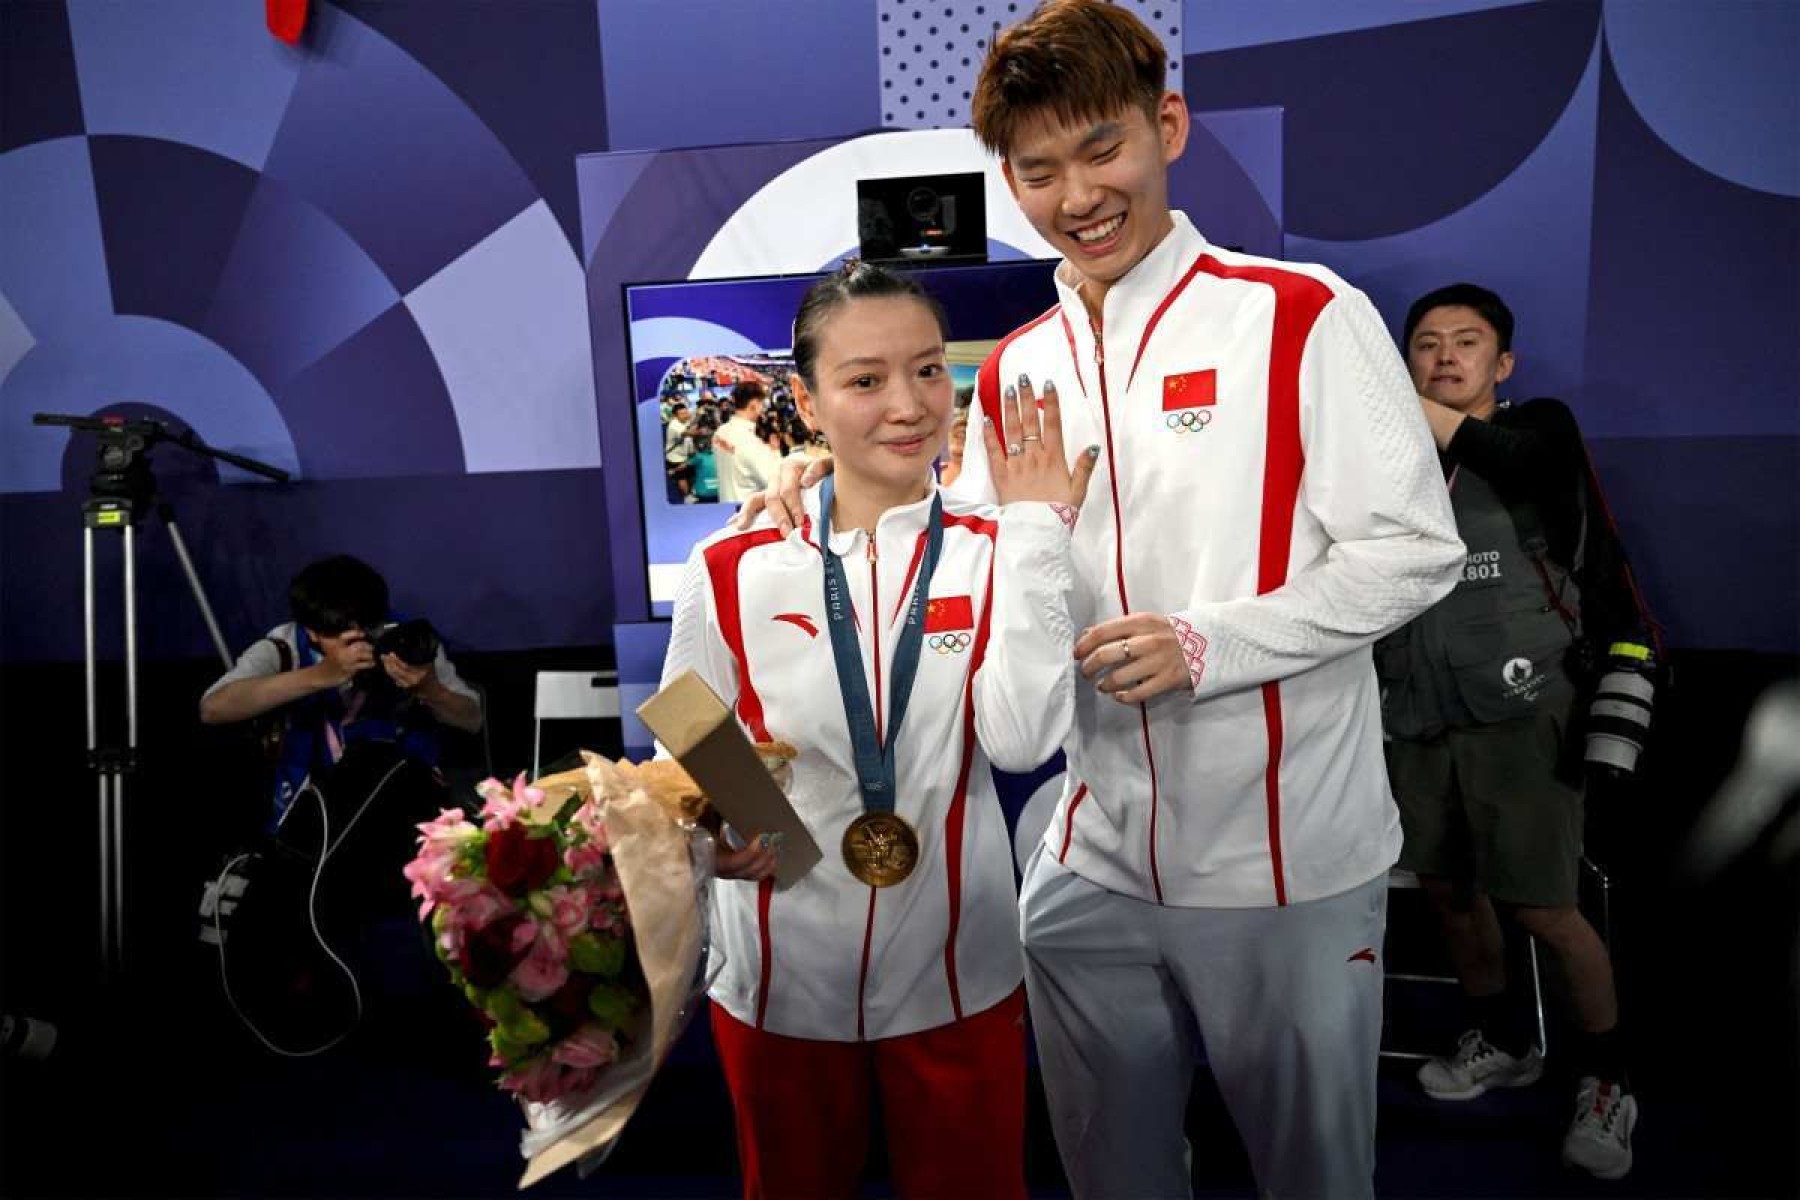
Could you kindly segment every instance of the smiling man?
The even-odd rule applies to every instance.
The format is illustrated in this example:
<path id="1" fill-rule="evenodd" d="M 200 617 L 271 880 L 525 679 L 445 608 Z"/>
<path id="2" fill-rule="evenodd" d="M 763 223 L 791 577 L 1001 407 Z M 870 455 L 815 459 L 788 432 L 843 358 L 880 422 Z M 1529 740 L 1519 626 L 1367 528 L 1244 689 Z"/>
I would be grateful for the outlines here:
<path id="1" fill-rule="evenodd" d="M 1464 1031 L 1455 1050 L 1422 1066 L 1417 1078 L 1432 1097 L 1453 1102 L 1536 1082 L 1545 1067 L 1520 1005 L 1507 995 L 1498 905 L 1550 952 L 1564 974 L 1581 1031 L 1573 1056 L 1580 1081 L 1574 1117 L 1564 1138 L 1563 1159 L 1602 1178 L 1621 1178 L 1630 1168 L 1637 1101 L 1627 1093 L 1614 978 L 1606 946 L 1577 907 L 1585 798 L 1567 734 L 1578 691 L 1564 663 L 1579 632 L 1605 629 L 1629 603 L 1606 593 L 1604 572 L 1585 572 L 1587 595 L 1577 581 L 1576 559 L 1606 531 L 1582 528 L 1587 472 L 1579 430 L 1567 406 L 1546 397 L 1515 405 L 1499 400 L 1498 387 L 1512 376 L 1514 315 L 1493 291 L 1466 282 L 1432 291 L 1412 304 L 1402 339 L 1424 412 L 1442 456 L 1459 533 L 1469 549 L 1461 578 L 1450 596 L 1378 646 L 1391 776 L 1406 835 L 1401 864 L 1417 873 L 1438 917 L 1465 997 Z"/>
<path id="2" fill-rule="evenodd" d="M 1023 881 L 1021 909 L 1030 1003 L 1058 1146 L 1076 1196 L 1190 1194 L 1184 1119 L 1200 1041 L 1265 1195 L 1369 1196 L 1372 1186 L 1387 871 L 1400 851 L 1400 826 L 1384 772 L 1372 643 L 1432 604 L 1451 587 L 1463 558 L 1428 433 L 1402 365 L 1367 297 L 1324 268 L 1251 257 L 1210 244 L 1168 200 L 1168 171 L 1190 134 L 1186 102 L 1166 89 L 1163 46 L 1123 5 L 1055 0 L 995 39 L 973 98 L 973 122 L 1034 228 L 1062 255 L 1055 307 L 999 344 L 980 374 L 978 397 L 990 419 L 1025 381 L 1059 393 L 1070 445 L 1103 448 L 1074 536 L 1081 673 L 1065 792 Z M 985 493 L 985 466 L 971 460 L 956 489 Z"/>

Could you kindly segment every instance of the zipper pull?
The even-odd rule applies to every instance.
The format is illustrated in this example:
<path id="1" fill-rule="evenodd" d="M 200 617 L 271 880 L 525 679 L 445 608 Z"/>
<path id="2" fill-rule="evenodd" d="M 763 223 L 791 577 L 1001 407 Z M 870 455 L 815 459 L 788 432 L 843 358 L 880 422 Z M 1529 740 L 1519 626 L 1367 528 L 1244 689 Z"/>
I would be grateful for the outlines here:
<path id="1" fill-rule="evenodd" d="M 874 530 L 865 530 L 867 542 L 867 561 L 873 564 L 877 561 L 877 550 L 875 532 Z"/>
<path id="2" fill-rule="evenodd" d="M 1099 322 L 1090 320 L 1090 328 L 1094 339 L 1095 349 L 1095 361 L 1097 366 L 1103 368 L 1104 364 L 1104 344 L 1101 326 Z"/>

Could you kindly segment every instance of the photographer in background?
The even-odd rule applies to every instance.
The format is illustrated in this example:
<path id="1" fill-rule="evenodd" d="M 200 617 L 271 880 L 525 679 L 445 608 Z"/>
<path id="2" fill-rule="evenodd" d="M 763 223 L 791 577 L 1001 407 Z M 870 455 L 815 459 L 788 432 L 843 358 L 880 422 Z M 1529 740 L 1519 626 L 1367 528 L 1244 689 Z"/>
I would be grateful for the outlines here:
<path id="1" fill-rule="evenodd" d="M 282 1055 L 305 1056 L 329 1050 L 356 1028 L 365 1013 L 361 976 L 375 980 L 373 991 L 403 1029 L 423 1011 L 404 1002 L 431 972 L 412 919 L 402 867 L 411 858 L 416 827 L 454 802 L 437 768 L 443 727 L 476 733 L 483 723 L 480 697 L 458 676 L 430 625 L 420 620 L 394 624 L 386 581 L 373 568 L 350 556 L 315 561 L 296 574 L 288 589 L 292 618 L 252 644 L 200 700 L 204 724 L 256 723 L 273 767 L 274 820 L 266 834 L 231 856 L 201 896 L 202 941 L 215 946 L 226 1000 L 261 1044 Z"/>
<path id="2" fill-rule="evenodd" d="M 345 555 L 318 560 L 300 571 L 289 586 L 292 618 L 247 648 L 232 668 L 209 688 L 200 701 L 200 718 L 206 724 L 236 723 L 278 713 L 281 720 L 274 803 L 277 816 L 284 814 L 308 776 L 330 770 L 358 742 L 392 743 L 406 756 L 430 767 L 437 762 L 439 725 L 476 733 L 483 723 L 478 695 L 460 678 L 436 638 L 422 622 L 390 627 L 388 587 L 381 575 L 361 560 Z M 379 654 L 373 635 L 384 632 L 399 643 Z"/>
<path id="3" fill-rule="evenodd" d="M 1576 649 L 1618 629 L 1632 601 L 1617 597 L 1616 542 L 1605 519 L 1589 520 L 1589 473 L 1581 435 L 1570 409 L 1555 399 L 1501 402 L 1496 389 L 1513 374 L 1513 315 L 1494 292 L 1465 282 L 1431 292 L 1412 304 L 1401 343 L 1443 464 L 1460 536 L 1468 549 L 1462 576 L 1449 596 L 1377 645 L 1389 768 L 1406 838 L 1399 866 L 1416 872 L 1439 920 L 1466 1003 L 1465 1031 L 1452 1054 L 1426 1062 L 1417 1077 L 1436 1100 L 1470 1100 L 1495 1087 L 1525 1087 L 1540 1078 L 1544 1064 L 1520 1003 L 1508 995 L 1499 908 L 1548 950 L 1568 982 L 1579 1030 L 1573 1054 L 1580 1081 L 1576 1113 L 1563 1142 L 1563 1160 L 1604 1179 L 1627 1173 L 1638 1103 L 1628 1092 L 1614 975 L 1607 947 L 1577 906 L 1584 833 L 1584 794 L 1580 746 L 1571 728 L 1586 681 Z"/>

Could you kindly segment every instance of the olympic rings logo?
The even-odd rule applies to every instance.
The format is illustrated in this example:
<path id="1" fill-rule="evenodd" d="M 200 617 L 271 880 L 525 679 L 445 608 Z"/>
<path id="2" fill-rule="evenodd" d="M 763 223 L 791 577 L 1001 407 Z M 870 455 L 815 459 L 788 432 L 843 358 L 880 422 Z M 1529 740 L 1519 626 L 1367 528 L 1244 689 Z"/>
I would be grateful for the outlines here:
<path id="1" fill-rule="evenodd" d="M 968 632 L 956 632 L 931 635 L 927 640 L 927 644 L 934 652 L 944 655 L 961 653 L 971 645 L 972 637 Z"/>
<path id="2" fill-rule="evenodd" d="M 1205 408 L 1194 408 L 1165 414 L 1165 424 L 1167 428 L 1181 434 L 1199 431 L 1211 423 L 1213 416 L 1212 410 Z"/>

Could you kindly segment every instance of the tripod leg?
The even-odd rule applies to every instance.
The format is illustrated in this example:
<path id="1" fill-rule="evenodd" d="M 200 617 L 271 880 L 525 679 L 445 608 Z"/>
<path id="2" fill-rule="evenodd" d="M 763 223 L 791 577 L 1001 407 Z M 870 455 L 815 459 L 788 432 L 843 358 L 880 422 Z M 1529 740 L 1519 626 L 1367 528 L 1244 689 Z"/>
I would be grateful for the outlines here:
<path id="1" fill-rule="evenodd" d="M 127 726 L 127 765 L 135 752 L 138 738 L 137 707 L 138 682 L 137 625 L 135 617 L 135 526 L 128 525 L 123 529 L 124 545 L 124 607 Z"/>
<path id="2" fill-rule="evenodd" d="M 85 527 L 83 545 L 85 692 L 87 731 L 87 748 L 91 759 L 98 746 L 96 691 L 95 585 L 94 580 L 94 541 L 92 527 Z"/>
<path id="3" fill-rule="evenodd" d="M 124 886 L 125 878 L 124 845 L 124 814 L 127 777 L 135 770 L 138 738 L 138 645 L 136 613 L 135 526 L 127 524 L 123 530 L 124 584 L 126 743 L 122 757 L 112 764 L 112 806 L 110 836 L 111 892 L 113 907 L 110 952 L 115 969 L 122 971 L 124 963 Z"/>
<path id="4" fill-rule="evenodd" d="M 113 800 L 110 774 L 98 758 L 98 723 L 97 718 L 94 553 L 93 528 L 84 527 L 83 547 L 85 690 L 88 759 L 91 767 L 97 770 L 98 788 L 97 826 L 99 857 L 100 960 L 103 979 L 111 980 L 113 958 L 114 881 L 111 849 Z"/>
<path id="5" fill-rule="evenodd" d="M 164 504 L 159 510 L 182 568 L 221 661 L 227 670 L 231 668 L 233 661 L 217 620 L 201 584 L 181 532 L 168 505 Z"/>

